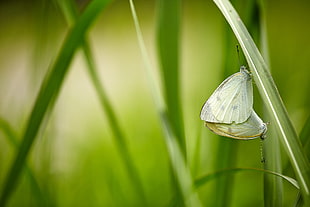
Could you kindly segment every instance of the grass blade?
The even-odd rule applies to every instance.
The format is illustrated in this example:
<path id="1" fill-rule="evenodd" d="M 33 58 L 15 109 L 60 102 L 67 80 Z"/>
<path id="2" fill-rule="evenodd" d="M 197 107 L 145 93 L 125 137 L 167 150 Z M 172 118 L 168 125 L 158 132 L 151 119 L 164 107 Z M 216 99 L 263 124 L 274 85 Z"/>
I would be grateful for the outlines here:
<path id="1" fill-rule="evenodd" d="M 201 206 L 201 204 L 197 194 L 194 190 L 194 187 L 191 175 L 188 167 L 186 164 L 184 155 L 179 142 L 176 137 L 175 132 L 171 124 L 167 114 L 167 109 L 162 95 L 159 89 L 159 85 L 156 81 L 154 77 L 151 64 L 147 52 L 141 30 L 139 24 L 138 18 L 136 13 L 133 1 L 129 0 L 130 7 L 134 22 L 140 49 L 142 54 L 146 72 L 149 84 L 154 100 L 157 113 L 161 121 L 163 132 L 164 130 L 165 139 L 169 154 L 170 158 L 170 162 L 179 187 L 182 196 L 183 206 Z"/>
<path id="2" fill-rule="evenodd" d="M 289 157 L 292 164 L 300 186 L 302 194 L 306 204 L 310 204 L 310 170 L 309 161 L 302 148 L 294 128 L 289 118 L 286 110 L 277 89 L 272 77 L 269 72 L 266 64 L 251 37 L 237 13 L 228 0 L 214 0 L 230 25 L 236 36 L 242 48 L 254 78 L 256 84 L 269 113 L 273 123 L 278 131 L 279 137 L 286 152 Z"/>
<path id="3" fill-rule="evenodd" d="M 240 65 L 244 65 L 245 61 L 242 53 L 239 54 L 236 47 L 237 42 L 235 37 L 230 28 L 226 27 L 224 35 L 224 45 L 223 50 L 224 60 L 222 64 L 222 68 L 223 73 L 222 78 L 223 80 L 232 74 L 239 70 Z M 234 156 L 238 150 L 239 144 L 241 142 L 236 142 L 227 138 L 219 137 L 217 146 L 218 148 L 216 157 L 222 159 L 215 161 L 215 169 L 233 168 L 236 160 Z M 232 175 L 230 176 L 226 175 L 222 176 L 216 180 L 215 189 L 213 193 L 214 206 L 228 206 L 231 202 L 231 197 L 233 193 L 234 181 L 234 176 Z M 255 0 L 233 0 L 234 4 L 237 8 L 241 8 L 242 14 L 246 23 L 250 28 L 251 34 L 254 34 L 255 40 L 257 40 L 259 35 L 258 30 L 258 20 L 256 14 L 256 7 Z M 233 57 L 232 54 L 237 54 Z"/>
<path id="4" fill-rule="evenodd" d="M 301 132 L 300 130 L 299 137 L 301 142 L 304 150 L 305 151 L 308 158 L 309 160 L 310 158 L 310 138 L 309 140 L 310 134 L 310 115 L 306 121 L 305 120 L 304 127 L 303 125 Z M 287 162 L 284 164 L 283 173 L 288 174 L 292 174 L 292 168 L 290 163 L 288 162 Z"/>
<path id="5" fill-rule="evenodd" d="M 302 144 L 303 147 L 304 145 L 304 150 L 307 154 L 308 159 L 310 159 L 310 138 L 309 140 L 310 134 L 310 116 L 309 116 L 304 125 L 301 131 L 299 136 Z"/>
<path id="6" fill-rule="evenodd" d="M 134 165 L 133 159 L 129 151 L 128 146 L 126 142 L 126 138 L 121 128 L 115 112 L 114 111 L 111 103 L 99 78 L 98 70 L 95 63 L 94 57 L 92 54 L 89 44 L 85 38 L 84 44 L 82 45 L 82 49 L 85 60 L 87 64 L 87 70 L 90 77 L 92 83 L 97 93 L 102 109 L 107 115 L 114 137 L 116 145 L 130 177 L 130 179 L 143 205 L 147 205 L 146 195 L 145 195 L 141 179 L 135 166 Z M 68 1 L 58 0 L 58 4 L 59 4 L 65 16 L 68 23 L 72 25 L 76 20 L 78 16 L 77 11 L 72 1 Z"/>
<path id="7" fill-rule="evenodd" d="M 19 177 L 27 156 L 35 139 L 43 119 L 46 113 L 48 108 L 52 108 L 58 95 L 71 60 L 76 50 L 83 41 L 86 32 L 92 23 L 109 1 L 109 0 L 104 1 L 100 0 L 95 0 L 91 2 L 67 36 L 57 59 L 43 82 L 30 116 L 24 133 L 22 139 L 22 143 L 14 161 L 12 164 L 7 176 L 1 196 L 0 201 L 0 206 L 5 206 L 17 183 Z"/>
<path id="8" fill-rule="evenodd" d="M 43 190 L 41 189 L 39 184 L 33 173 L 32 169 L 29 167 L 27 163 L 26 162 L 25 170 L 26 176 L 27 176 L 31 186 L 40 205 L 44 205 L 53 206 L 53 205 L 49 199 L 48 201 L 47 193 L 43 192 Z M 19 148 L 19 144 L 17 138 L 17 134 L 8 122 L 2 118 L 0 118 L 0 128 L 6 136 L 9 142 L 16 150 L 16 152 Z"/>
<path id="9" fill-rule="evenodd" d="M 10 144 L 16 148 L 18 148 L 18 145 L 17 136 L 15 132 L 11 126 L 6 120 L 1 117 L 0 118 L 0 127 L 1 131 L 5 134 Z"/>
<path id="10" fill-rule="evenodd" d="M 281 154 L 279 140 L 274 126 L 270 124 L 269 136 L 270 138 L 263 141 L 262 146 L 263 156 L 267 159 L 264 163 L 264 169 L 273 171 L 278 172 L 283 172 L 281 162 L 282 164 L 281 158 Z M 264 174 L 264 204 L 266 207 L 279 206 L 283 206 L 283 180 L 279 177 L 268 174 Z M 259 1 L 260 5 L 256 4 L 259 16 L 260 26 L 260 36 L 261 34 L 260 43 L 263 57 L 268 64 L 269 61 L 269 49 L 267 40 L 267 36 L 266 15 L 265 16 L 266 10 L 263 1 Z"/>
<path id="11" fill-rule="evenodd" d="M 302 144 L 304 151 L 305 151 L 308 158 L 309 160 L 310 158 L 310 138 L 309 140 L 310 134 L 310 115 L 304 124 L 304 125 L 299 135 L 300 140 Z M 286 162 L 283 172 L 287 174 L 290 173 L 292 169 L 290 163 L 288 162 Z M 302 198 L 299 192 L 297 199 L 296 200 L 296 204 L 293 206 L 302 206 L 303 204 Z"/>
<path id="12" fill-rule="evenodd" d="M 299 186 L 297 181 L 290 177 L 283 175 L 279 173 L 262 169 L 252 168 L 232 168 L 230 169 L 226 169 L 209 174 L 201 177 L 195 180 L 195 184 L 196 188 L 198 188 L 202 186 L 207 183 L 207 182 L 219 177 L 220 176 L 221 176 L 228 173 L 233 173 L 247 171 L 251 171 L 255 172 L 266 173 L 272 175 L 274 175 L 280 177 L 288 182 L 293 185 L 296 189 L 300 189 L 300 186 Z"/>
<path id="13" fill-rule="evenodd" d="M 229 28 L 225 28 L 224 36 L 223 59 L 225 60 L 222 64 L 222 76 L 221 76 L 223 80 L 232 74 L 236 72 L 236 69 L 239 70 L 237 60 L 236 41 L 233 34 Z M 237 152 L 239 143 L 221 136 L 218 136 L 217 144 L 217 148 L 215 157 L 217 158 L 221 157 L 214 162 L 214 169 L 218 170 L 226 168 L 232 168 L 234 165 L 236 160 L 233 155 Z M 213 198 L 212 203 L 213 206 L 227 206 L 231 202 L 232 190 L 234 183 L 234 176 L 224 175 L 226 176 L 222 176 L 216 180 L 215 189 L 212 193 L 211 198 Z M 231 56 L 234 54 L 235 52 L 236 56 Z M 238 67 L 233 67 L 236 65 Z"/>
<path id="14" fill-rule="evenodd" d="M 179 67 L 179 33 L 180 29 L 179 26 L 181 7 L 181 0 L 159 0 L 157 7 L 158 14 L 157 37 L 157 48 L 159 59 L 161 72 L 163 79 L 164 84 L 165 98 L 167 106 L 167 112 L 172 126 L 174 130 L 179 143 L 184 155 L 186 155 L 186 146 L 184 134 L 184 130 L 182 114 L 180 106 L 180 89 L 179 80 L 180 76 Z"/>

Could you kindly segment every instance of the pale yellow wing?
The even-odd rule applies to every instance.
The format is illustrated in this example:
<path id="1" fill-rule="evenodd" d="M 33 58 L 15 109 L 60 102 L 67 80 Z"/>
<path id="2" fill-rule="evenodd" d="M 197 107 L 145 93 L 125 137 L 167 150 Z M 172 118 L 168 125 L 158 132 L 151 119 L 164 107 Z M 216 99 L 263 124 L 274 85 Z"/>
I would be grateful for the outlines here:
<path id="1" fill-rule="evenodd" d="M 214 123 L 205 122 L 205 124 L 210 130 L 219 135 L 237 139 L 241 139 L 246 140 L 258 138 L 264 138 L 265 134 L 267 130 L 267 126 L 260 118 L 255 112 L 256 111 L 252 110 L 252 113 L 248 120 L 243 123 L 236 124 L 232 124 Z"/>

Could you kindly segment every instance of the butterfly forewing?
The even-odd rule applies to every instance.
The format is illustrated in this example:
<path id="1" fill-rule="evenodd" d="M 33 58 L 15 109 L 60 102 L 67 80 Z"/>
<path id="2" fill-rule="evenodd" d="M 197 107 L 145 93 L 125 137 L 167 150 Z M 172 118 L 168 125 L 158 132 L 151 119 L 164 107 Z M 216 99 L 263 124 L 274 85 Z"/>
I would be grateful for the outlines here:
<path id="1" fill-rule="evenodd" d="M 239 72 L 232 75 L 223 81 L 206 102 L 203 107 L 201 111 L 200 118 L 206 122 L 221 123 L 231 124 L 232 123 L 240 123 L 244 122 L 248 119 L 251 114 L 253 103 L 253 92 L 252 83 L 251 77 L 244 67 L 242 67 Z"/>

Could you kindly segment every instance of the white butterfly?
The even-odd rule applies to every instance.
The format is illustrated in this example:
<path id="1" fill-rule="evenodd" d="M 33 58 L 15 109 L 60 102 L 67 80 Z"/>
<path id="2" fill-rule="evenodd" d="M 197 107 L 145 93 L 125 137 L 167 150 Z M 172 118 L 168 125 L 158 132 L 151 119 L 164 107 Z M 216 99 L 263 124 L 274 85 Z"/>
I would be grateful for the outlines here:
<path id="1" fill-rule="evenodd" d="M 205 122 L 205 124 L 210 130 L 219 135 L 237 139 L 248 140 L 258 138 L 264 139 L 265 138 L 265 134 L 267 130 L 267 126 L 260 118 L 255 112 L 253 109 L 252 112 L 249 118 L 243 123 L 236 124 L 236 123 L 229 124 L 221 123 L 215 123 Z"/>
<path id="2" fill-rule="evenodd" d="M 241 66 L 240 71 L 230 76 L 222 82 L 218 88 L 217 88 L 206 102 L 203 107 L 201 111 L 200 118 L 206 122 L 231 124 L 234 123 L 236 124 L 245 122 L 250 116 L 252 112 L 253 100 L 253 93 L 252 80 L 249 72 L 245 66 Z"/>

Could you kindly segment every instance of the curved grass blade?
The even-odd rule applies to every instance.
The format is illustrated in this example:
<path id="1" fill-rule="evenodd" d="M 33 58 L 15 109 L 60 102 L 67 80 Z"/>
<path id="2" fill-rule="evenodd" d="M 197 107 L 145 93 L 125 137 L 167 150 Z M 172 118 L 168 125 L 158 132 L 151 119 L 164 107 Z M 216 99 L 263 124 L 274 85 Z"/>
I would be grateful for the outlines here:
<path id="1" fill-rule="evenodd" d="M 214 1 L 221 11 L 230 25 L 236 36 L 242 48 L 254 78 L 256 84 L 267 109 L 278 132 L 279 137 L 286 152 L 289 157 L 292 164 L 300 186 L 302 194 L 306 204 L 310 204 L 310 168 L 309 161 L 302 149 L 301 145 L 294 128 L 289 118 L 286 110 L 277 89 L 272 77 L 269 72 L 266 64 L 251 37 L 237 13 L 228 0 L 214 0 Z"/>
<path id="2" fill-rule="evenodd" d="M 76 50 L 84 40 L 84 36 L 86 32 L 95 19 L 106 5 L 111 1 L 107 0 L 93 0 L 88 6 L 75 25 L 70 31 L 67 36 L 60 52 L 55 62 L 50 71 L 46 76 L 43 82 L 30 116 L 24 133 L 22 139 L 22 143 L 14 161 L 8 173 L 0 199 L 0 206 L 5 206 L 11 194 L 16 186 L 19 177 L 27 156 L 35 139 L 43 119 L 44 118 L 48 108 L 52 108 L 58 95 L 72 58 Z"/>
<path id="3" fill-rule="evenodd" d="M 128 146 L 126 142 L 126 138 L 120 125 L 115 112 L 104 88 L 99 78 L 100 76 L 97 72 L 98 70 L 88 42 L 86 37 L 83 46 L 82 44 L 82 49 L 85 60 L 87 64 L 87 70 L 98 97 L 101 104 L 101 108 L 106 114 L 110 124 L 118 150 L 130 177 L 130 179 L 139 197 L 142 203 L 142 205 L 147 206 L 147 200 L 144 191 L 141 179 L 137 170 L 134 164 L 133 159 L 129 151 Z M 77 9 L 72 1 L 68 1 L 58 0 L 58 4 L 61 8 L 64 14 L 69 25 L 72 25 L 76 20 L 78 16 Z"/>
<path id="4" fill-rule="evenodd" d="M 232 169 L 227 169 L 218 171 L 201 177 L 195 180 L 195 187 L 198 188 L 202 186 L 213 179 L 217 178 L 225 174 L 229 173 L 233 173 L 245 171 L 252 171 L 256 172 L 265 173 L 273 175 L 280 177 L 288 182 L 293 185 L 296 189 L 300 189 L 300 187 L 297 182 L 297 181 L 290 177 L 283 175 L 279 173 L 262 169 L 254 168 L 230 168 Z"/>
<path id="5" fill-rule="evenodd" d="M 138 40 L 139 45 L 145 66 L 146 71 L 149 84 L 153 97 L 155 104 L 156 111 L 159 116 L 164 134 L 167 147 L 170 158 L 170 163 L 174 174 L 178 183 L 177 187 L 178 186 L 182 196 L 183 206 L 201 206 L 201 204 L 197 194 L 194 189 L 192 178 L 188 167 L 186 164 L 184 155 L 179 142 L 176 137 L 175 132 L 170 122 L 171 120 L 168 118 L 166 106 L 162 95 L 159 89 L 159 85 L 156 81 L 154 77 L 151 64 L 147 52 L 141 30 L 139 24 L 138 18 L 136 13 L 134 4 L 132 0 L 129 0 L 130 7 L 134 22 Z"/>

